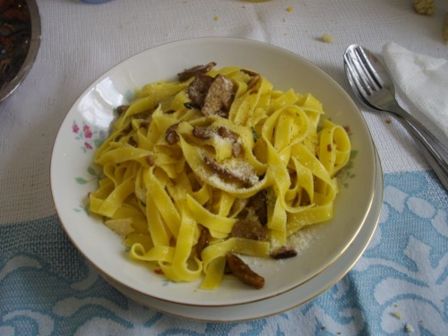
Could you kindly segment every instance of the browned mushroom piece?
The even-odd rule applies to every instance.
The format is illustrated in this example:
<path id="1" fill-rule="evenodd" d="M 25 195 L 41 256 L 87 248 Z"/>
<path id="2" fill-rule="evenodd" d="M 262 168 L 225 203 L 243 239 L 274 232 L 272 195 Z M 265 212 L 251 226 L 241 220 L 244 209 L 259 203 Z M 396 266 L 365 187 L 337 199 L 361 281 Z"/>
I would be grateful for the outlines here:
<path id="1" fill-rule="evenodd" d="M 217 130 L 218 135 L 223 138 L 227 138 L 233 141 L 237 141 L 238 139 L 238 134 L 223 126 L 220 126 Z"/>
<path id="2" fill-rule="evenodd" d="M 211 170 L 224 180 L 232 182 L 242 182 L 239 177 L 234 174 L 229 170 L 222 166 L 217 163 L 214 159 L 207 156 L 204 156 L 204 164 Z"/>
<path id="3" fill-rule="evenodd" d="M 151 155 L 149 155 L 145 157 L 145 159 L 147 163 L 149 166 L 153 166 L 155 164 L 155 160 L 153 156 Z"/>
<path id="4" fill-rule="evenodd" d="M 232 155 L 235 157 L 240 157 L 243 151 L 243 147 L 242 144 L 238 142 L 238 134 L 234 132 L 223 126 L 220 126 L 217 130 L 218 135 L 223 138 L 228 139 L 229 139 L 233 142 L 232 145 Z"/>
<path id="5" fill-rule="evenodd" d="M 283 246 L 271 252 L 270 256 L 275 259 L 284 259 L 291 258 L 297 256 L 297 251 L 294 249 L 290 247 Z"/>
<path id="6" fill-rule="evenodd" d="M 244 219 L 240 219 L 236 221 L 232 229 L 231 234 L 233 237 L 237 237 L 255 240 L 261 241 L 265 241 L 268 239 L 268 235 L 267 228 L 260 223 L 256 218 L 246 218 Z"/>
<path id="7" fill-rule="evenodd" d="M 192 77 L 200 74 L 204 74 L 210 71 L 217 64 L 214 62 L 209 62 L 208 64 L 204 65 L 198 65 L 188 69 L 186 69 L 182 72 L 177 75 L 179 80 L 179 81 L 183 81 L 187 80 Z"/>
<path id="8" fill-rule="evenodd" d="M 248 202 L 247 207 L 252 209 L 262 225 L 266 225 L 267 223 L 267 194 L 266 190 L 262 190 L 250 198 Z"/>
<path id="9" fill-rule="evenodd" d="M 176 131 L 178 124 L 176 123 L 167 128 L 166 132 L 165 133 L 165 139 L 168 144 L 172 145 L 178 142 L 180 138 Z"/>
<path id="10" fill-rule="evenodd" d="M 247 85 L 247 90 L 250 91 L 256 88 L 258 84 L 261 80 L 261 76 L 257 75 L 253 77 L 249 80 L 249 81 Z"/>
<path id="11" fill-rule="evenodd" d="M 204 249 L 209 245 L 211 238 L 211 236 L 208 229 L 202 226 L 199 238 L 195 248 L 197 257 L 202 260 L 201 254 L 203 250 Z"/>
<path id="12" fill-rule="evenodd" d="M 237 256 L 232 253 L 228 253 L 226 256 L 226 263 L 230 270 L 232 274 L 236 276 L 240 280 L 244 283 L 258 289 L 262 288 L 264 286 L 265 280 L 263 277 L 251 270 L 249 266 L 245 263 Z"/>
<path id="13" fill-rule="evenodd" d="M 206 167 L 207 167 L 214 172 L 221 178 L 225 181 L 230 182 L 241 184 L 243 187 L 247 188 L 253 186 L 254 184 L 253 180 L 256 175 L 251 176 L 249 175 L 239 174 L 232 170 L 221 165 L 217 163 L 214 159 L 207 156 L 204 156 L 203 160 Z"/>
<path id="14" fill-rule="evenodd" d="M 128 141 L 128 143 L 129 145 L 134 147 L 138 147 L 138 142 L 133 138 L 135 137 L 130 137 Z"/>
<path id="15" fill-rule="evenodd" d="M 214 80 L 215 79 L 207 75 L 201 74 L 197 74 L 195 78 L 190 84 L 187 89 L 188 96 L 191 101 L 190 105 L 199 109 L 203 107 L 205 99 L 210 87 Z"/>
<path id="16" fill-rule="evenodd" d="M 146 119 L 141 121 L 140 124 L 141 127 L 148 127 L 151 123 L 152 119 L 152 115 L 151 115 Z"/>
<path id="17" fill-rule="evenodd" d="M 245 69 L 241 69 L 241 72 L 245 73 L 252 77 L 257 76 L 259 76 L 259 74 L 251 70 Z"/>
<path id="18" fill-rule="evenodd" d="M 247 85 L 247 90 L 249 91 L 253 89 L 257 86 L 261 79 L 261 75 L 253 71 L 246 69 L 241 69 L 241 72 L 245 73 L 251 77 L 248 82 Z"/>
<path id="19" fill-rule="evenodd" d="M 205 127 L 195 126 L 193 129 L 192 134 L 197 138 L 205 140 L 209 139 L 213 136 L 213 132 L 209 127 Z"/>
<path id="20" fill-rule="evenodd" d="M 125 112 L 126 112 L 126 111 L 129 107 L 129 105 L 121 105 L 117 107 L 116 107 L 115 111 L 116 111 L 118 115 L 120 115 Z"/>
<path id="21" fill-rule="evenodd" d="M 221 75 L 218 75 L 210 86 L 204 101 L 204 104 L 201 111 L 205 116 L 216 115 L 226 118 L 232 102 L 234 97 L 234 86 L 233 82 L 229 79 Z"/>
<path id="22" fill-rule="evenodd" d="M 232 272 L 227 262 L 225 263 L 224 274 L 228 275 L 232 274 Z"/>

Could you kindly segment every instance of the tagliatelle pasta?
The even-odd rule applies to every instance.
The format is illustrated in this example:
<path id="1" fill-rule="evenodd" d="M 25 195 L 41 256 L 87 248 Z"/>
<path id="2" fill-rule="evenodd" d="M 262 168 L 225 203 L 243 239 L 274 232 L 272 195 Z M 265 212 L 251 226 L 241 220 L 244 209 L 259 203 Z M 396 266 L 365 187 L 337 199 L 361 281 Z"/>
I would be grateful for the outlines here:
<path id="1" fill-rule="evenodd" d="M 103 176 L 96 190 L 89 195 L 89 211 L 104 217 L 106 225 L 123 236 L 131 258 L 152 264 L 156 270 L 172 281 L 187 283 L 202 278 L 201 288 L 211 289 L 220 286 L 226 267 L 226 257 L 232 253 L 268 258 L 276 251 L 288 248 L 288 237 L 307 226 L 332 219 L 334 201 L 338 191 L 336 173 L 348 163 L 351 147 L 346 129 L 325 118 L 322 105 L 312 94 L 301 94 L 291 89 L 286 91 L 277 90 L 266 78 L 255 72 L 235 67 L 213 69 L 214 63 L 206 66 L 192 68 L 179 75 L 180 80 L 148 84 L 137 91 L 131 105 L 117 109 L 119 114 L 112 127 L 110 135 L 96 152 L 95 163 L 102 168 Z"/>

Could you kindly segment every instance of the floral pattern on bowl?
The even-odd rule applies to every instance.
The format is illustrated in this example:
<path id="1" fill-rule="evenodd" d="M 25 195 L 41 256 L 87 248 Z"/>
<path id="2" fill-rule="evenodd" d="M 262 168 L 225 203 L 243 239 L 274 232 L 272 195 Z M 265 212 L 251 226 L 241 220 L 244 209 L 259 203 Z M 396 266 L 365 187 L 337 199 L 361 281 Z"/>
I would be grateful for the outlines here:
<path id="1" fill-rule="evenodd" d="M 94 128 L 88 124 L 84 122 L 78 122 L 75 120 L 72 125 L 72 131 L 75 136 L 75 140 L 79 141 L 81 144 L 81 148 L 84 153 L 90 151 L 99 147 L 107 136 L 106 132 L 102 130 L 98 130 Z"/>

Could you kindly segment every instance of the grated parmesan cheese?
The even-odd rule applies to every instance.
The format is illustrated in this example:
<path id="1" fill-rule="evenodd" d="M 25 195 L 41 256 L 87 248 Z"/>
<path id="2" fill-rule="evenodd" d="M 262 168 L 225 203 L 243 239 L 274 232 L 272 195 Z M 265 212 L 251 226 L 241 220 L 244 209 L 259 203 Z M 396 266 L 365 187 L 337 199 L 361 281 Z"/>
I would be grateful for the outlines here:
<path id="1" fill-rule="evenodd" d="M 247 178 L 249 178 L 250 183 L 253 185 L 259 182 L 258 177 L 253 169 L 251 165 L 246 162 L 241 160 L 232 159 L 227 162 L 228 163 L 223 164 L 223 167 L 230 170 L 235 176 L 237 176 L 242 179 Z"/>
<path id="2" fill-rule="evenodd" d="M 288 241 L 290 246 L 294 248 L 298 254 L 308 248 L 312 242 L 316 240 L 318 236 L 314 227 L 309 227 L 311 228 L 306 228 L 299 231 L 294 234 L 290 237 Z"/>

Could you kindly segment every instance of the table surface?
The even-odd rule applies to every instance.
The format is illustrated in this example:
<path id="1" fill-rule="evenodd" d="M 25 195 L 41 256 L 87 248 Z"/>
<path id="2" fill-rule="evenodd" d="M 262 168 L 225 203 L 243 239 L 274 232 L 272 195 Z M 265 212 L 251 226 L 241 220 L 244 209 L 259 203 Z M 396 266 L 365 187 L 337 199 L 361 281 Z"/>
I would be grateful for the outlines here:
<path id="1" fill-rule="evenodd" d="M 436 57 L 448 58 L 448 47 L 441 39 L 442 20 L 448 8 L 448 1 L 436 1 L 437 12 L 431 17 L 415 15 L 410 1 L 384 0 L 274 0 L 262 3 L 234 0 L 117 0 L 95 5 L 67 0 L 38 0 L 42 24 L 42 42 L 37 59 L 27 78 L 12 96 L 0 105 L 0 335 L 124 335 L 157 334 L 166 335 L 298 335 L 354 335 L 400 335 L 408 333 L 427 335 L 447 335 L 448 326 L 448 196 L 422 158 L 414 141 L 396 120 L 385 114 L 377 114 L 360 106 L 372 134 L 384 171 L 384 199 L 379 227 L 366 252 L 351 272 L 325 293 L 305 305 L 275 316 L 241 323 L 205 323 L 171 316 L 141 306 L 122 295 L 103 281 L 70 243 L 61 228 L 56 216 L 49 185 L 49 165 L 53 143 L 60 124 L 77 97 L 101 74 L 130 56 L 149 48 L 172 41 L 207 36 L 230 36 L 264 41 L 287 49 L 308 59 L 325 71 L 349 92 L 343 73 L 342 54 L 349 44 L 360 43 L 379 53 L 385 42 L 394 41 L 411 50 Z M 325 33 L 333 35 L 333 43 L 323 43 L 318 39 Z"/>

